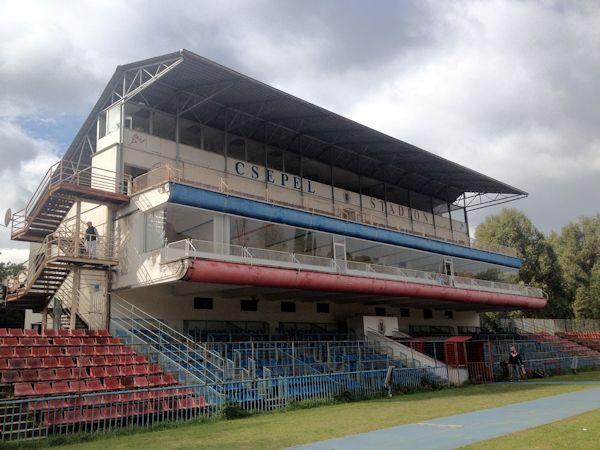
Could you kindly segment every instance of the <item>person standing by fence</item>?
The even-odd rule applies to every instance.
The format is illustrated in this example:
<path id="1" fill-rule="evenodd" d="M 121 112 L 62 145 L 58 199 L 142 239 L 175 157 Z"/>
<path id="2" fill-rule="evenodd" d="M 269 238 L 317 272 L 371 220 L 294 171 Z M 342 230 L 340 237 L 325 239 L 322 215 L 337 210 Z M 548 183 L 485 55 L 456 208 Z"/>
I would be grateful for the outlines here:
<path id="1" fill-rule="evenodd" d="M 87 224 L 87 228 L 85 234 L 85 244 L 87 253 L 89 258 L 96 258 L 96 249 L 97 243 L 98 233 L 92 222 L 88 220 Z"/>
<path id="2" fill-rule="evenodd" d="M 510 381 L 520 381 L 521 377 L 521 372 L 523 364 L 522 358 L 519 352 L 517 351 L 515 346 L 510 346 L 510 352 L 508 360 L 508 363 L 511 369 L 511 377 Z"/>

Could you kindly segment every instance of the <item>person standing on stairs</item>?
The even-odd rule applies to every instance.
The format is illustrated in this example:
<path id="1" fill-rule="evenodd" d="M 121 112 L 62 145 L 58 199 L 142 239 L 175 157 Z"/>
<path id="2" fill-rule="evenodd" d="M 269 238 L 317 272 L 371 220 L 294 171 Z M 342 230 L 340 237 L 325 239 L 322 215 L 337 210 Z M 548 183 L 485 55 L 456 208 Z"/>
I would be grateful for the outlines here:
<path id="1" fill-rule="evenodd" d="M 85 234 L 85 245 L 87 253 L 89 258 L 96 258 L 96 250 L 98 233 L 92 222 L 88 220 L 87 224 L 87 228 Z"/>

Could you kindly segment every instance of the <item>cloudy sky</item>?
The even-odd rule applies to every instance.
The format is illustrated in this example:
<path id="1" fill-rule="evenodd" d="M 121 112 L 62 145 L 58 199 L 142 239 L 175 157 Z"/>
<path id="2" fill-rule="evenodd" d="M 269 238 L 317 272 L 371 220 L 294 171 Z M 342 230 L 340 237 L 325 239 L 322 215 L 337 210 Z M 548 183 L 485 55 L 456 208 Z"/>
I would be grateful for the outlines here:
<path id="1" fill-rule="evenodd" d="M 61 156 L 118 65 L 185 48 L 300 97 L 529 192 L 529 198 L 512 204 L 527 213 L 538 227 L 548 233 L 581 216 L 600 212 L 600 3 L 593 1 L 401 1 L 306 0 L 132 1 L 0 1 L 0 211 L 22 208 L 49 166 Z M 10 242 L 8 229 L 0 228 L 0 261 L 25 259 L 23 246 Z M 483 217 L 479 213 L 472 218 L 475 224 Z M 498 212 L 500 208 L 489 208 L 484 213 Z"/>

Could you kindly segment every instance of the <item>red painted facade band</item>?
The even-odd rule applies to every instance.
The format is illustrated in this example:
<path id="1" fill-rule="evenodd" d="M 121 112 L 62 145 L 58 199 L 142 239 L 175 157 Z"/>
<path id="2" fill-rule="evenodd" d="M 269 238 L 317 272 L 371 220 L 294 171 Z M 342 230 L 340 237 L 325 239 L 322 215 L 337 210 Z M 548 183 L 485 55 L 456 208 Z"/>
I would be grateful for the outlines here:
<path id="1" fill-rule="evenodd" d="M 263 287 L 295 289 L 341 293 L 368 294 L 395 297 L 408 297 L 451 301 L 461 303 L 522 308 L 540 309 L 546 306 L 547 299 L 499 293 L 463 289 L 445 286 L 422 284 L 354 276 L 279 268 L 206 260 L 191 260 L 187 273 L 183 278 L 184 281 L 225 284 L 258 286 Z"/>

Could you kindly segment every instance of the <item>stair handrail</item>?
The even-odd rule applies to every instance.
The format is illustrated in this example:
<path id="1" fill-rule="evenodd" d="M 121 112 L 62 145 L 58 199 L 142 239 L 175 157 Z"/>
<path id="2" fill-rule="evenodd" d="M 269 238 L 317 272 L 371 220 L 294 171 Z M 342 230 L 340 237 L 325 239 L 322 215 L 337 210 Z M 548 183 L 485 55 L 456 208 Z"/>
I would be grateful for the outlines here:
<path id="1" fill-rule="evenodd" d="M 178 342 L 188 347 L 203 359 L 210 361 L 214 365 L 225 372 L 227 368 L 227 360 L 214 351 L 198 342 L 194 341 L 185 335 L 173 328 L 124 299 L 117 294 L 111 292 L 111 307 L 114 305 L 118 307 L 121 302 L 121 308 L 125 308 L 132 315 L 136 315 L 143 320 L 156 323 L 155 327 L 169 335 Z M 210 355 L 211 359 L 219 363 L 216 364 L 208 358 L 199 353 L 198 350 L 202 351 L 206 355 Z"/>
<path id="2" fill-rule="evenodd" d="M 31 197 L 25 207 L 15 213 L 11 228 L 11 233 L 14 234 L 30 225 L 32 221 L 31 217 L 32 213 L 38 205 L 39 200 L 43 197 L 44 193 L 63 182 L 84 186 L 87 186 L 104 191 L 122 194 L 127 194 L 128 187 L 131 183 L 131 175 L 125 174 L 120 175 L 116 172 L 101 168 L 79 164 L 72 161 L 60 160 L 49 168 Z"/>

